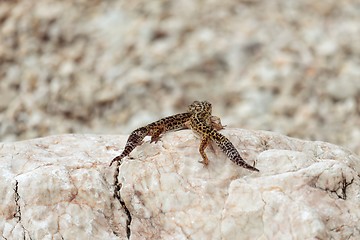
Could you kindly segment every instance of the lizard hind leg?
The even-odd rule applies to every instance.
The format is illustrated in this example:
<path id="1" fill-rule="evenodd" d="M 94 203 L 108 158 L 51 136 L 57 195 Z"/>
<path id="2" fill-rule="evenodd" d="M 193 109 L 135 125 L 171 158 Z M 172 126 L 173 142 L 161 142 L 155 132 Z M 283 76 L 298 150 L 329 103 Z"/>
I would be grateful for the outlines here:
<path id="1" fill-rule="evenodd" d="M 154 142 L 157 143 L 160 138 L 160 135 L 165 131 L 165 127 L 161 127 L 157 128 L 155 130 L 151 131 L 149 135 L 151 136 L 151 138 L 150 143 Z"/>
<path id="2" fill-rule="evenodd" d="M 205 165 L 206 166 L 208 165 L 209 161 L 207 156 L 205 152 L 206 147 L 208 146 L 210 142 L 210 138 L 205 136 L 201 139 L 200 148 L 199 146 L 199 151 L 201 155 L 203 160 L 199 162 Z"/>
<path id="3" fill-rule="evenodd" d="M 218 131 L 224 129 L 225 126 L 226 128 L 226 125 L 222 125 L 220 118 L 216 116 L 211 116 L 209 120 L 210 120 L 210 125 Z"/>

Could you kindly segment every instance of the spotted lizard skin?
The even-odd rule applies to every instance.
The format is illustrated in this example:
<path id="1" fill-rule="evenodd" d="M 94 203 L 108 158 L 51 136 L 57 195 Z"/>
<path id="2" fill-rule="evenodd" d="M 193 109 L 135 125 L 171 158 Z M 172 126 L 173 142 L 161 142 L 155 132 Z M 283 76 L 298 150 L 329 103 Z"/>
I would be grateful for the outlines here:
<path id="1" fill-rule="evenodd" d="M 210 103 L 206 101 L 198 102 L 200 101 L 195 101 L 190 105 L 188 110 L 191 114 L 190 121 L 190 127 L 195 133 L 201 137 L 201 141 L 199 151 L 203 159 L 202 163 L 207 165 L 209 161 L 205 152 L 206 147 L 209 145 L 210 141 L 214 141 L 223 152 L 229 157 L 231 161 L 242 167 L 252 171 L 259 171 L 258 169 L 246 163 L 240 155 L 234 146 L 226 137 L 221 134 L 211 125 L 211 121 L 212 107 Z"/>
<path id="2" fill-rule="evenodd" d="M 206 101 L 194 101 L 189 107 L 187 112 L 178 114 L 164 118 L 137 129 L 132 132 L 129 137 L 122 153 L 111 161 L 110 166 L 115 162 L 121 163 L 122 159 L 130 154 L 135 147 L 141 145 L 145 136 L 151 136 L 150 142 L 157 142 L 159 139 L 161 134 L 171 131 L 183 129 L 187 128 L 191 128 L 195 133 L 201 137 L 201 141 L 199 151 L 202 157 L 203 161 L 200 162 L 207 166 L 209 162 L 206 153 L 205 155 L 205 150 L 211 141 L 214 141 L 231 160 L 238 165 L 252 171 L 260 171 L 245 162 L 231 142 L 224 136 L 217 131 L 223 128 L 219 118 L 211 115 L 212 113 L 212 107 L 210 103 Z"/>
<path id="3" fill-rule="evenodd" d="M 156 143 L 159 139 L 161 134 L 170 131 L 178 130 L 182 129 L 187 128 L 186 123 L 190 120 L 191 113 L 186 112 L 163 118 L 159 120 L 149 124 L 143 127 L 138 128 L 131 133 L 128 139 L 123 152 L 118 156 L 114 158 L 110 164 L 110 166 L 116 161 L 121 163 L 122 159 L 130 154 L 135 147 L 142 144 L 143 140 L 146 136 L 151 136 L 150 143 L 154 142 Z"/>

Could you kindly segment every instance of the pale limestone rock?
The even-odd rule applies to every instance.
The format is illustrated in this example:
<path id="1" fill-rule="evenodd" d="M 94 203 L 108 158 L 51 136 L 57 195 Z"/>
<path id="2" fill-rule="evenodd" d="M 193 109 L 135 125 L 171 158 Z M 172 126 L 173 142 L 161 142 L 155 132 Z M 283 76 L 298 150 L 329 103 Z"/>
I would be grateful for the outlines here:
<path id="1" fill-rule="evenodd" d="M 1 178 L 0 191 L 2 192 L 0 210 L 0 236 L 6 239 L 119 239 L 114 232 L 120 236 L 126 236 L 126 218 L 118 201 L 112 197 L 111 183 L 112 179 L 112 172 L 107 163 L 112 154 L 107 152 L 106 148 L 109 138 L 98 136 L 72 135 L 60 135 L 26 141 L 11 143 L 4 143 L 0 145 L 0 174 Z"/>
<path id="2" fill-rule="evenodd" d="M 234 164 L 213 144 L 206 150 L 210 161 L 208 168 L 203 166 L 198 152 L 199 140 L 188 130 L 165 134 L 157 144 L 151 144 L 147 141 L 131 153 L 132 158 L 124 159 L 118 179 L 122 183 L 121 196 L 123 203 L 113 196 L 113 175 L 116 168 L 107 165 L 122 150 L 127 136 L 61 135 L 20 142 L 0 144 L 0 200 L 0 236 L 5 239 L 56 239 L 126 239 L 129 233 L 131 239 L 354 239 L 360 239 L 360 159 L 349 151 L 329 143 L 304 141 L 269 132 L 232 129 L 222 131 L 234 144 L 248 163 L 255 163 L 260 173 L 251 172 Z"/>

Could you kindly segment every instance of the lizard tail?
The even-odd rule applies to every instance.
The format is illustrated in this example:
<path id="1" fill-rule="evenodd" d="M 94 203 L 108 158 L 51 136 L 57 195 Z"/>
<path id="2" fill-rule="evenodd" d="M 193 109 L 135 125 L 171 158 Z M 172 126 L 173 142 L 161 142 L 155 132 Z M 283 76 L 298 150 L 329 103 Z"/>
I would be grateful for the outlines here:
<path id="1" fill-rule="evenodd" d="M 140 128 L 135 130 L 130 134 L 124 149 L 122 153 L 118 156 L 114 158 L 111 162 L 109 166 L 110 166 L 116 161 L 120 162 L 121 165 L 121 160 L 125 157 L 129 155 L 136 146 L 141 145 L 142 142 L 145 137 L 148 133 L 149 132 L 147 128 L 143 127 Z"/>
<path id="2" fill-rule="evenodd" d="M 218 139 L 220 140 L 215 141 L 216 143 L 222 150 L 230 159 L 232 161 L 236 164 L 242 167 L 252 171 L 256 171 L 258 172 L 260 171 L 256 168 L 246 163 L 240 155 L 239 153 L 232 143 L 224 136 L 219 133 L 218 134 L 222 136 Z"/>

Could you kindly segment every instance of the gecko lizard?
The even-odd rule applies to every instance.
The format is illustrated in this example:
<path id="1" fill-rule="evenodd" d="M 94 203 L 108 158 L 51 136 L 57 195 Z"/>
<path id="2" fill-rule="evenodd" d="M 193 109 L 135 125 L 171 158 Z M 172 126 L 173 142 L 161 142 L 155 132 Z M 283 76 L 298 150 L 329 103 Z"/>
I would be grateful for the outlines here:
<path id="1" fill-rule="evenodd" d="M 224 136 L 217 131 L 223 129 L 219 118 L 211 115 L 212 113 L 212 107 L 210 103 L 206 101 L 194 101 L 189 107 L 187 112 L 178 114 L 164 118 L 137 129 L 132 132 L 129 137 L 122 153 L 111 161 L 110 166 L 115 162 L 119 162 L 121 164 L 122 159 L 130 154 L 131 152 L 136 146 L 141 145 L 145 136 L 151 136 L 150 143 L 154 142 L 156 143 L 159 139 L 161 134 L 166 132 L 188 128 L 192 129 L 196 134 L 200 135 L 201 139 L 199 150 L 203 160 L 201 163 L 208 165 L 208 159 L 205 153 L 205 148 L 209 145 L 210 141 L 214 141 L 231 160 L 238 165 L 252 171 L 260 171 L 245 162 L 231 142 Z"/>

